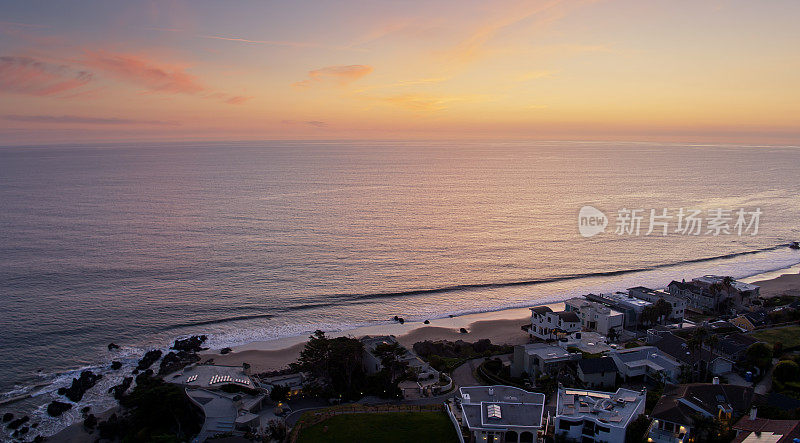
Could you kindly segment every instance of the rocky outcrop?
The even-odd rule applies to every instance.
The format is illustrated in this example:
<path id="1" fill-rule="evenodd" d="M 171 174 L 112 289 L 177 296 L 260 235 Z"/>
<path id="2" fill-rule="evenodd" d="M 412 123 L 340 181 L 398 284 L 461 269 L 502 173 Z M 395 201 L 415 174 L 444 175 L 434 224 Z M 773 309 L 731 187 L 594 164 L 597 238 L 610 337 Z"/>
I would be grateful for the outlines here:
<path id="1" fill-rule="evenodd" d="M 2 420 L 5 423 L 12 421 L 14 417 L 13 413 L 7 412 L 3 415 Z"/>
<path id="2" fill-rule="evenodd" d="M 47 410 L 48 415 L 53 417 L 57 417 L 61 415 L 68 410 L 72 408 L 73 404 L 56 401 L 53 401 L 48 405 Z"/>
<path id="3" fill-rule="evenodd" d="M 138 363 L 137 370 L 144 370 L 148 368 L 160 358 L 163 352 L 159 350 L 152 350 L 148 351 Z"/>
<path id="4" fill-rule="evenodd" d="M 118 400 L 122 398 L 122 397 L 131 385 L 133 381 L 133 377 L 125 377 L 121 383 L 112 387 L 107 391 L 112 394 L 113 394 L 114 398 Z"/>
<path id="5" fill-rule="evenodd" d="M 85 429 L 90 430 L 94 429 L 97 425 L 98 421 L 95 415 L 93 414 L 89 414 L 84 421 L 83 425 Z"/>
<path id="6" fill-rule="evenodd" d="M 118 370 L 122 367 L 122 363 L 118 361 L 112 361 L 111 366 L 110 366 L 112 370 Z"/>
<path id="7" fill-rule="evenodd" d="M 73 402 L 79 402 L 82 398 L 85 392 L 96 384 L 103 376 L 99 374 L 95 374 L 90 371 L 83 371 L 79 378 L 74 378 L 72 384 L 69 388 L 59 388 L 58 394 L 64 395 Z"/>
<path id="8" fill-rule="evenodd" d="M 8 429 L 11 429 L 15 430 L 21 427 L 22 425 L 30 420 L 30 419 L 27 415 L 12 421 L 7 425 Z"/>
<path id="9" fill-rule="evenodd" d="M 169 352 L 162 360 L 159 368 L 158 375 L 163 375 L 178 371 L 190 364 L 200 361 L 200 357 L 196 353 L 184 351 L 176 352 Z"/>
<path id="10" fill-rule="evenodd" d="M 208 338 L 204 335 L 194 336 L 184 339 L 180 339 L 176 340 L 171 348 L 177 351 L 183 351 L 189 353 L 194 353 L 202 351 L 208 349 L 201 346 Z"/>
<path id="11" fill-rule="evenodd" d="M 115 349 L 120 349 L 120 346 L 112 342 L 110 343 L 109 343 L 107 347 L 109 351 L 111 351 Z"/>

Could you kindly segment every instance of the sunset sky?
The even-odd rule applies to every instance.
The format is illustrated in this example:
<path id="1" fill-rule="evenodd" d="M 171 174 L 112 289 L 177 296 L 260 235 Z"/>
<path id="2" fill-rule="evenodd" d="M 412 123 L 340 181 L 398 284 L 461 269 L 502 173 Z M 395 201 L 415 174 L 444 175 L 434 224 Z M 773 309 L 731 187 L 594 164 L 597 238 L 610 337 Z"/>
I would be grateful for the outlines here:
<path id="1" fill-rule="evenodd" d="M 0 2 L 0 144 L 143 140 L 201 139 L 498 138 L 699 141 L 757 143 L 800 143 L 800 4 L 797 0 L 771 1 L 678 0 L 560 1 L 350 1 L 45 1 L 28 0 Z"/>

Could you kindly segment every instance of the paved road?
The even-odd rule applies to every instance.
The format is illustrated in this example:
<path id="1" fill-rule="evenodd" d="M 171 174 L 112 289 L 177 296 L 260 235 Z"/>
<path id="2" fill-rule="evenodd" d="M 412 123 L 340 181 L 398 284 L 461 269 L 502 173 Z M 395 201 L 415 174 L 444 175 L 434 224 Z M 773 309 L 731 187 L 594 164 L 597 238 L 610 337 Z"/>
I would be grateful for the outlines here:
<path id="1" fill-rule="evenodd" d="M 771 389 L 772 381 L 772 374 L 775 367 L 778 362 L 778 359 L 773 359 L 770 369 L 767 372 L 762 379 L 754 388 L 755 393 L 764 395 L 768 393 Z"/>
<path id="2" fill-rule="evenodd" d="M 486 359 L 482 357 L 470 360 L 455 369 L 452 374 L 454 383 L 459 387 L 466 386 L 478 386 L 483 384 L 473 376 L 473 371 Z M 510 361 L 512 354 L 502 354 L 504 355 L 493 356 L 492 358 L 499 358 L 504 361 Z"/>

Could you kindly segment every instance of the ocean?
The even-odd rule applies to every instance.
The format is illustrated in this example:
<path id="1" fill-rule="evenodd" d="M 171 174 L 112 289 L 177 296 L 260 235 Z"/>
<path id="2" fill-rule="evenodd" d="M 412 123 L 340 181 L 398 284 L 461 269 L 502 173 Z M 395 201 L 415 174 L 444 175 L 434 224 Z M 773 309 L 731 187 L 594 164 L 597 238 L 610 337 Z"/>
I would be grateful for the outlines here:
<path id="1" fill-rule="evenodd" d="M 394 315 L 416 320 L 540 304 L 590 292 L 621 290 L 639 284 L 663 288 L 669 281 L 713 273 L 743 277 L 800 264 L 800 254 L 785 245 L 800 238 L 800 147 L 590 142 L 271 141 L 267 142 L 128 144 L 0 148 L 0 365 L 0 390 L 5 397 L 31 393 L 35 397 L 0 410 L 32 409 L 45 432 L 58 429 L 78 416 L 76 409 L 59 419 L 43 418 L 43 406 L 82 368 L 106 368 L 112 357 L 132 364 L 146 348 L 166 348 L 178 336 L 206 333 L 213 348 L 306 334 L 316 329 L 337 330 L 390 322 Z M 757 235 L 723 235 L 645 234 L 651 209 L 677 214 L 678 208 L 761 210 Z M 583 238 L 578 229 L 578 211 L 587 204 L 605 213 L 610 221 L 605 233 Z M 620 209 L 644 209 L 641 235 L 614 233 Z M 98 407 L 109 402 L 101 394 L 89 394 L 84 402 Z M 118 382 L 115 375 L 108 373 L 97 392 Z M 122 345 L 122 352 L 111 355 L 105 348 L 110 341 Z"/>

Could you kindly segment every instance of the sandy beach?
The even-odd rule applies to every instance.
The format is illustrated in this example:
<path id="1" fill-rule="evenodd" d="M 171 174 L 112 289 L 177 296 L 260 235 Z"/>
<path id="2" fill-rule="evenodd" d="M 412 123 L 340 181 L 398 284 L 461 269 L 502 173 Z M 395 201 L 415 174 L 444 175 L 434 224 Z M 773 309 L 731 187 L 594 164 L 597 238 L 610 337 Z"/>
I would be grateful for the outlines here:
<path id="1" fill-rule="evenodd" d="M 783 274 L 773 279 L 768 280 L 754 281 L 753 283 L 761 287 L 760 291 L 761 297 L 773 297 L 781 295 L 800 296 L 800 273 L 786 273 L 788 274 Z"/>
<path id="2" fill-rule="evenodd" d="M 528 335 L 520 327 L 527 323 L 530 315 L 528 308 L 517 308 L 497 311 L 430 320 L 428 325 L 421 322 L 410 322 L 364 327 L 346 331 L 330 332 L 329 336 L 345 336 L 362 337 L 368 335 L 395 335 L 400 343 L 410 348 L 414 343 L 427 340 L 461 340 L 473 342 L 482 339 L 488 339 L 497 344 L 522 344 L 528 342 Z M 298 358 L 307 337 L 292 337 L 284 339 L 255 342 L 233 348 L 231 353 L 224 355 L 212 351 L 201 354 L 204 360 L 213 359 L 215 363 L 226 365 L 239 365 L 245 362 L 250 364 L 254 372 L 265 372 L 283 369 Z M 741 280 L 760 285 L 762 297 L 772 297 L 780 295 L 789 295 L 800 296 L 800 267 L 786 269 Z M 554 310 L 563 309 L 563 303 L 548 304 Z M 461 328 L 467 329 L 468 333 L 460 333 Z"/>
<path id="3" fill-rule="evenodd" d="M 409 322 L 359 328 L 354 330 L 329 333 L 329 336 L 345 336 L 361 337 L 369 335 L 395 335 L 400 343 L 410 348 L 414 343 L 427 340 L 461 340 L 472 342 L 482 339 L 488 339 L 495 344 L 518 344 L 527 343 L 528 334 L 520 328 L 529 321 L 529 309 L 523 308 L 431 320 L 427 325 L 422 322 Z M 224 365 L 240 365 L 244 363 L 250 364 L 253 371 L 257 373 L 284 369 L 298 358 L 306 337 L 294 337 L 289 339 L 255 342 L 233 348 L 230 353 L 223 355 L 218 352 L 206 352 L 201 354 L 204 360 L 213 359 L 214 363 Z M 559 310 L 564 304 L 558 303 L 549 306 Z M 467 333 L 459 332 L 462 327 L 466 329 Z"/>

